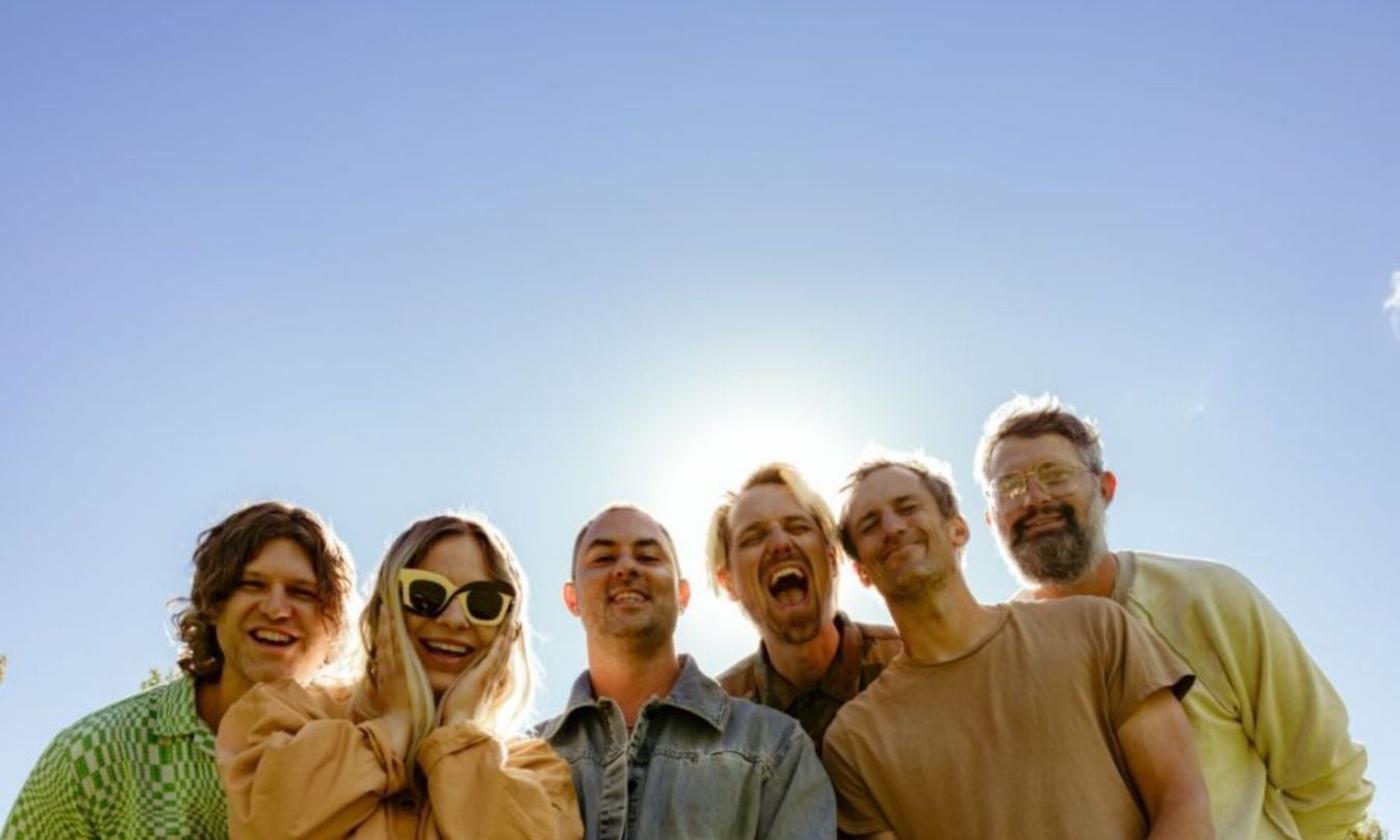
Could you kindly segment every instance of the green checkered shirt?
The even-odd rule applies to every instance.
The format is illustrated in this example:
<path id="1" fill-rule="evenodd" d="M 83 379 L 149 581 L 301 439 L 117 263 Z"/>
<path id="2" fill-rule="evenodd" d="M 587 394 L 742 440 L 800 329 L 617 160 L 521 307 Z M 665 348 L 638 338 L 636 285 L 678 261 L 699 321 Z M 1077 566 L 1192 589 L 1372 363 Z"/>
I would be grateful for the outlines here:
<path id="1" fill-rule="evenodd" d="M 18 795 L 0 840 L 37 840 L 87 838 L 227 838 L 226 801 L 216 771 L 214 736 L 196 712 L 194 683 L 187 677 L 125 699 L 87 716 L 60 733 L 45 751 Z"/>

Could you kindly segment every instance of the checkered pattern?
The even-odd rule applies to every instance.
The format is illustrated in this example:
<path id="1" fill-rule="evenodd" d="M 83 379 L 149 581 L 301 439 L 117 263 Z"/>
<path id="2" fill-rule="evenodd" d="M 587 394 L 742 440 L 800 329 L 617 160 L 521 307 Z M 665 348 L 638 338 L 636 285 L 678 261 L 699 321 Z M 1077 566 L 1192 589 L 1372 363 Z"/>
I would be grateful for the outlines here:
<path id="1" fill-rule="evenodd" d="M 214 756 L 214 737 L 196 713 L 193 682 L 184 678 L 121 701 L 84 718 L 58 735 L 40 758 L 16 800 L 0 840 L 71 840 L 75 838 L 227 838 L 226 800 L 219 783 Z"/>

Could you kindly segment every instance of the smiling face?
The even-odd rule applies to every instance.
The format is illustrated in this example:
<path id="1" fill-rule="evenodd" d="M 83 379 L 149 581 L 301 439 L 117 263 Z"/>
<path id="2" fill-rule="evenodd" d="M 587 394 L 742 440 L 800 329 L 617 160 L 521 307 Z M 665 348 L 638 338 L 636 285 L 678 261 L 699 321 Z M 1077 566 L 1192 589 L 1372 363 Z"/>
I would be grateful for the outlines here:
<path id="1" fill-rule="evenodd" d="M 1068 439 L 1055 433 L 1028 437 L 1006 437 L 997 443 L 989 456 L 987 474 L 993 489 L 1001 477 L 1051 464 L 1074 469 L 1074 479 L 1066 490 L 1051 496 L 1037 479 L 1027 481 L 1024 493 L 1013 499 L 998 499 L 994 489 L 987 521 L 993 526 L 1004 554 L 1028 584 L 1073 583 L 1093 569 L 1098 559 L 1107 552 L 1104 524 L 1106 506 L 1111 500 L 1117 483 L 1111 472 L 1096 473 L 1086 469 L 1078 450 Z"/>
<path id="2" fill-rule="evenodd" d="M 290 538 L 275 538 L 265 543 L 243 569 L 236 586 L 222 606 L 214 627 L 225 662 L 218 681 L 235 696 L 256 683 L 284 678 L 305 679 L 326 662 L 330 648 L 331 629 L 323 610 L 313 566 L 306 552 Z"/>
<path id="3" fill-rule="evenodd" d="M 856 551 L 857 571 L 863 583 L 875 586 L 889 602 L 918 600 L 929 590 L 939 588 L 951 577 L 961 574 L 958 557 L 969 536 L 965 520 L 958 514 L 945 518 L 922 479 L 911 470 L 901 466 L 891 465 L 874 470 L 859 480 L 852 490 L 844 523 Z"/>
<path id="4" fill-rule="evenodd" d="M 782 484 L 759 484 L 742 492 L 728 512 L 727 566 L 718 571 L 719 584 L 742 605 L 765 639 L 791 644 L 805 643 L 817 636 L 823 625 L 834 620 L 835 606 L 836 549 L 826 538 L 812 514 L 802 507 L 790 489 Z"/>
<path id="5" fill-rule="evenodd" d="M 496 626 L 480 626 L 470 622 L 460 596 L 453 599 L 443 612 L 431 618 L 404 612 L 405 627 L 435 695 L 439 697 L 449 688 L 459 675 L 478 660 L 499 631 L 510 623 L 510 618 Z M 476 538 L 467 534 L 454 534 L 437 539 L 413 568 L 431 572 L 450 581 L 454 589 L 473 582 L 497 580 L 491 573 L 486 556 Z"/>
<path id="6" fill-rule="evenodd" d="M 653 644 L 671 640 L 679 614 L 689 603 L 689 583 L 681 578 L 668 539 L 651 516 L 632 508 L 615 508 L 599 514 L 580 536 L 573 580 L 565 584 L 564 597 L 568 609 L 581 619 L 589 637 L 635 640 Z"/>

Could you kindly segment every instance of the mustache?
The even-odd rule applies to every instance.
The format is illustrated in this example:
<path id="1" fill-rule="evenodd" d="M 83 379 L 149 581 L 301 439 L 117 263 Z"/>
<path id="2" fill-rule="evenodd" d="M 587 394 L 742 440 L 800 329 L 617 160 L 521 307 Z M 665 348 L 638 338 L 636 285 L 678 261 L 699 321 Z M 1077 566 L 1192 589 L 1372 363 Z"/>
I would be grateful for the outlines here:
<path id="1" fill-rule="evenodd" d="M 1012 524 L 1013 545 L 1019 543 L 1025 539 L 1024 534 L 1029 522 L 1036 517 L 1048 514 L 1056 514 L 1065 520 L 1067 532 L 1076 533 L 1080 528 L 1074 509 L 1066 502 L 1049 501 L 1027 511 Z"/>

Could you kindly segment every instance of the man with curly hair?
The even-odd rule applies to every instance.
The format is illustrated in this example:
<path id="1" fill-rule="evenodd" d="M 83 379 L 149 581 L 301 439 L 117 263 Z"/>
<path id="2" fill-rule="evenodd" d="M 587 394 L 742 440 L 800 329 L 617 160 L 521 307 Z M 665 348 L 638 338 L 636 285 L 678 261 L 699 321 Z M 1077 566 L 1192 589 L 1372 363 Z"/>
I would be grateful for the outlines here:
<path id="1" fill-rule="evenodd" d="M 271 500 L 242 508 L 202 534 L 194 551 L 192 591 L 173 621 L 181 642 L 179 679 L 127 698 L 85 717 L 59 734 L 44 752 L 20 792 L 3 832 L 3 840 L 93 837 L 226 837 L 226 802 L 216 771 L 214 734 L 225 711 L 255 683 L 283 678 L 307 679 L 332 659 L 347 629 L 347 602 L 354 585 L 351 556 L 329 526 L 310 510 Z"/>

